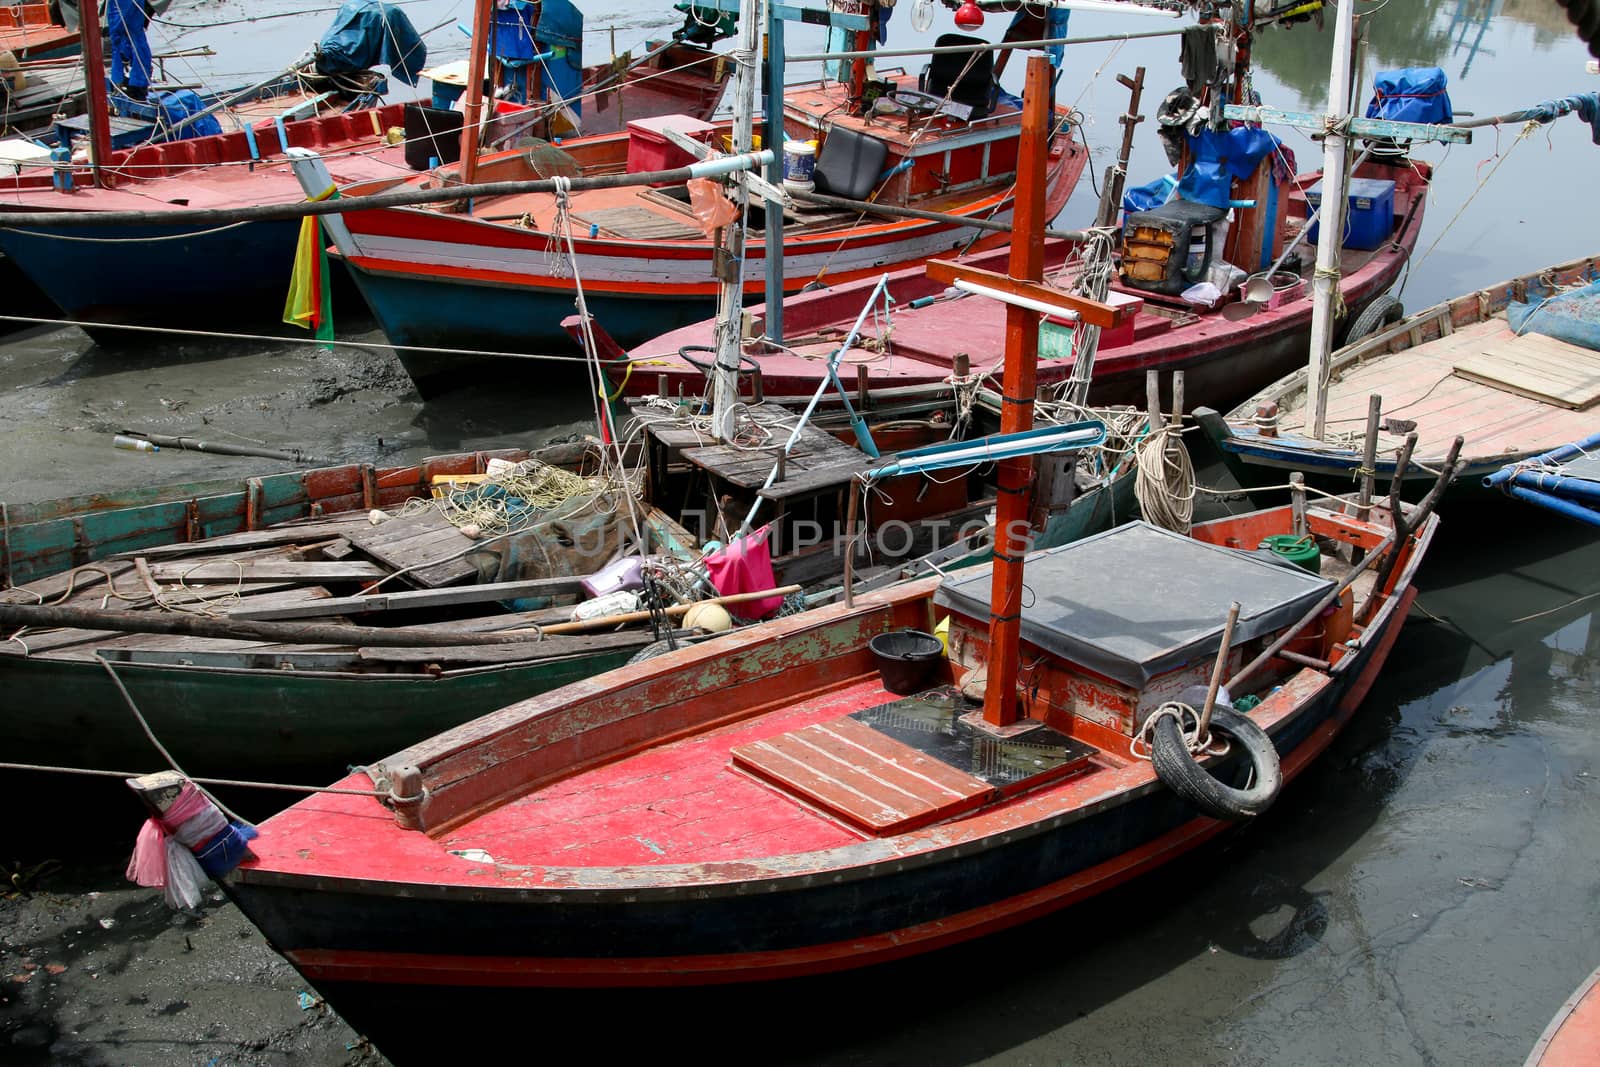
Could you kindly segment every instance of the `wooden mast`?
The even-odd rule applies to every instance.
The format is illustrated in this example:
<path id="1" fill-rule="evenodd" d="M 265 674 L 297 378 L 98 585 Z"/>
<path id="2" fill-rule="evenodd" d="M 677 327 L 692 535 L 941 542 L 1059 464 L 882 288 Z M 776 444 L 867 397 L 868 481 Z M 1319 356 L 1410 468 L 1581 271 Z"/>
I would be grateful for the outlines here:
<path id="1" fill-rule="evenodd" d="M 95 184 L 101 187 L 110 187 L 113 183 L 106 170 L 111 160 L 111 146 L 102 32 L 97 1 L 81 4 L 80 17 L 80 36 L 85 70 L 86 106 L 89 125 L 91 166 Z"/>
<path id="2" fill-rule="evenodd" d="M 998 728 L 1013 724 L 1018 717 L 1017 688 L 1023 584 L 1023 560 L 1030 539 L 1029 516 L 1033 461 L 1029 455 L 999 461 L 988 673 L 982 717 L 989 726 Z M 1009 272 L 1011 278 L 1036 283 L 1043 280 L 1044 178 L 1048 150 L 1050 66 L 1046 56 L 1032 55 L 1027 63 Z M 1018 433 L 1032 428 L 1040 313 L 1008 303 L 1000 433 Z"/>
<path id="3" fill-rule="evenodd" d="M 461 179 L 463 184 L 470 184 L 474 182 L 481 138 L 484 107 L 483 83 L 486 71 L 486 60 L 492 27 L 494 0 L 477 0 L 474 13 L 473 32 L 467 81 L 461 147 Z"/>
<path id="4" fill-rule="evenodd" d="M 1321 440 L 1325 432 L 1328 364 L 1334 345 L 1335 318 L 1334 305 L 1341 279 L 1338 271 L 1346 211 L 1348 122 L 1352 72 L 1353 3 L 1341 3 L 1337 11 L 1325 128 L 1321 210 L 1315 272 L 1312 279 L 1313 305 L 1304 425 L 1311 439 Z"/>

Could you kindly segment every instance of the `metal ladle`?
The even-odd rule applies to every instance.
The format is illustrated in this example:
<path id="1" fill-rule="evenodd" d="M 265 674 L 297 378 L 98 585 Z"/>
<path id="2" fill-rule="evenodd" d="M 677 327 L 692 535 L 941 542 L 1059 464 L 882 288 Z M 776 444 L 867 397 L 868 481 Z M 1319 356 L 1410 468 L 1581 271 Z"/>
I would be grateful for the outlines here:
<path id="1" fill-rule="evenodd" d="M 1309 233 L 1318 220 L 1323 206 L 1320 202 L 1311 213 L 1298 233 L 1266 272 L 1252 276 L 1247 280 L 1242 296 L 1244 302 L 1254 304 L 1266 304 L 1273 294 L 1272 278 L 1293 251 Z M 1369 146 L 1364 149 L 1351 168 L 1352 175 L 1373 151 Z"/>

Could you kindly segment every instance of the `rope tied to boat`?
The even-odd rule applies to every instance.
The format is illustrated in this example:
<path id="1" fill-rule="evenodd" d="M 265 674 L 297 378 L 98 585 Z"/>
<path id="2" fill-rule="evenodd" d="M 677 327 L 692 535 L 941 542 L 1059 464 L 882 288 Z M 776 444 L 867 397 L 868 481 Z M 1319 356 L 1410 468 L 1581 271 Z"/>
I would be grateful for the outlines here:
<path id="1" fill-rule="evenodd" d="M 1163 719 L 1170 718 L 1175 721 L 1186 748 L 1193 755 L 1222 755 L 1228 751 L 1229 745 L 1226 740 L 1215 736 L 1208 730 L 1204 736 L 1200 732 L 1200 716 L 1198 711 L 1189 704 L 1177 700 L 1165 702 L 1149 715 L 1130 741 L 1129 750 L 1132 757 L 1145 761 L 1152 760 L 1156 725 Z"/>
<path id="2" fill-rule="evenodd" d="M 1142 514 L 1147 521 L 1173 532 L 1187 534 L 1191 528 L 1196 490 L 1192 462 L 1181 437 L 1182 430 L 1170 424 L 1148 434 L 1138 445 L 1135 452 L 1136 464 L 1135 494 Z"/>
<path id="3" fill-rule="evenodd" d="M 574 272 L 568 256 L 568 251 L 571 246 L 570 179 L 562 175 L 550 179 L 554 182 L 555 214 L 550 227 L 546 247 L 547 265 L 555 277 L 562 278 L 574 277 Z"/>
<path id="4" fill-rule="evenodd" d="M 1317 267 L 1313 272 L 1313 284 L 1318 278 L 1330 282 L 1332 297 L 1331 309 L 1335 318 L 1342 318 L 1348 311 L 1341 284 L 1342 272 L 1338 266 L 1326 268 Z"/>

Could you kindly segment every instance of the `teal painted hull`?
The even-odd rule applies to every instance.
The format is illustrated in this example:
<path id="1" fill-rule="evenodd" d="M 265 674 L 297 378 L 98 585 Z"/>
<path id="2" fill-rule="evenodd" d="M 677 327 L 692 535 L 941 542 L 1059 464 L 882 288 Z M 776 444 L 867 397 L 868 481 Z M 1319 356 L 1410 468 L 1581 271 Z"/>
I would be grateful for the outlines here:
<path id="1" fill-rule="evenodd" d="M 610 650 L 580 657 L 447 673 L 439 677 L 118 664 L 116 670 L 153 731 L 187 773 L 201 776 L 320 783 L 342 776 L 350 765 L 408 745 L 519 700 L 607 671 L 625 663 L 634 650 Z M 3 656 L 0 660 L 0 691 L 29 694 L 28 699 L 11 703 L 4 714 L 4 761 L 145 773 L 166 768 L 101 664 Z"/>

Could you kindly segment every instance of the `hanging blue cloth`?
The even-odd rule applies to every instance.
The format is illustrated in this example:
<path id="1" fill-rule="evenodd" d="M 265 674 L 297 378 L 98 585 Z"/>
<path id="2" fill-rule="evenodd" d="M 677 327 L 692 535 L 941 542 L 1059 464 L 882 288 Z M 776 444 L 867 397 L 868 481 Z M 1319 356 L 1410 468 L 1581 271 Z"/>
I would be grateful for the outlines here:
<path id="1" fill-rule="evenodd" d="M 1276 136 L 1259 127 L 1239 126 L 1218 131 L 1207 127 L 1187 137 L 1192 163 L 1179 182 L 1177 195 L 1182 199 L 1227 209 L 1232 199 L 1231 187 L 1234 180 L 1248 178 L 1265 158 L 1277 151 L 1281 143 Z"/>
<path id="2" fill-rule="evenodd" d="M 382 64 L 407 85 L 415 86 L 427 61 L 427 49 L 406 15 L 399 7 L 376 0 L 347 0 L 318 44 L 317 70 L 325 74 L 351 73 Z"/>
<path id="3" fill-rule="evenodd" d="M 1394 121 L 1427 124 L 1450 123 L 1453 119 L 1452 103 L 1446 90 L 1447 78 L 1444 71 L 1437 67 L 1418 67 L 1378 72 L 1374 79 L 1374 95 L 1366 110 L 1366 117 Z"/>

